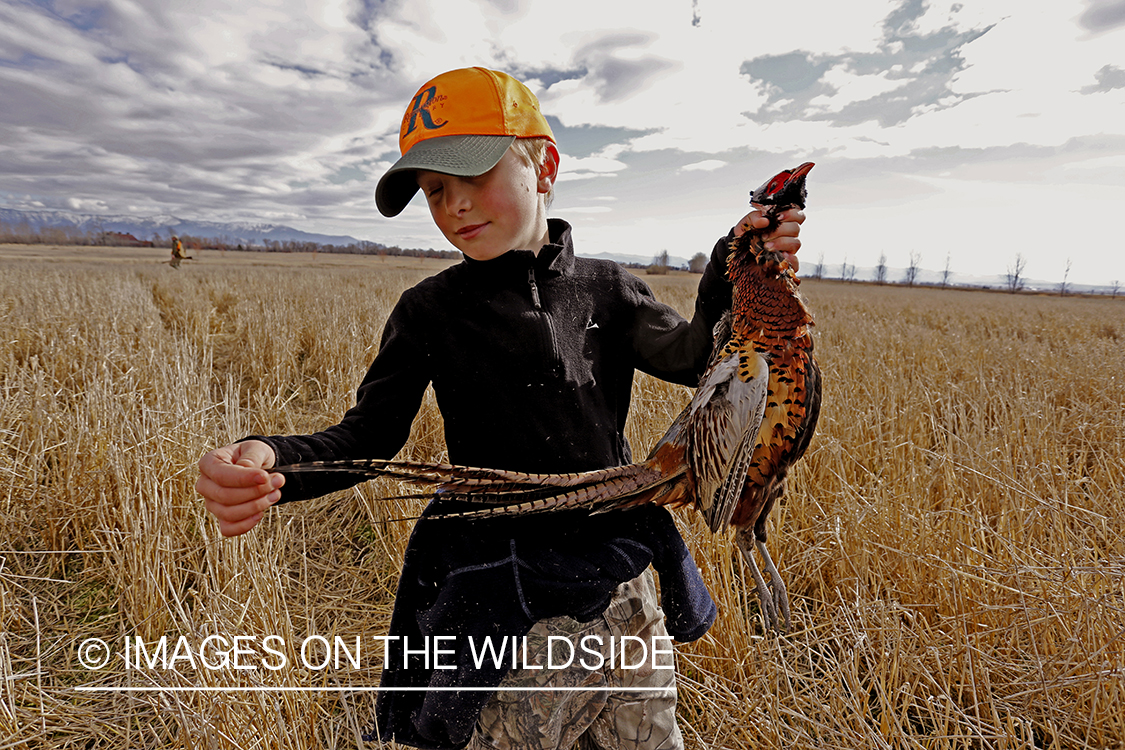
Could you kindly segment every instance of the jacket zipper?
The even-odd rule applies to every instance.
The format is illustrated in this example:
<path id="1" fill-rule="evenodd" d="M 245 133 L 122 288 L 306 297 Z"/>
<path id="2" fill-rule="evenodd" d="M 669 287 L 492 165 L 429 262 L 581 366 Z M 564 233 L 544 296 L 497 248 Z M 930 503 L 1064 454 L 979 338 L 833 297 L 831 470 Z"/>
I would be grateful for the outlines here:
<path id="1" fill-rule="evenodd" d="M 542 308 L 537 285 L 535 278 L 534 269 L 529 269 L 529 281 L 533 305 L 536 310 L 541 312 Z"/>
<path id="2" fill-rule="evenodd" d="M 544 345 L 551 361 L 551 366 L 557 368 L 561 362 L 561 358 L 553 322 L 549 313 L 543 310 L 533 267 L 529 271 L 528 280 L 534 309 L 542 315 Z"/>

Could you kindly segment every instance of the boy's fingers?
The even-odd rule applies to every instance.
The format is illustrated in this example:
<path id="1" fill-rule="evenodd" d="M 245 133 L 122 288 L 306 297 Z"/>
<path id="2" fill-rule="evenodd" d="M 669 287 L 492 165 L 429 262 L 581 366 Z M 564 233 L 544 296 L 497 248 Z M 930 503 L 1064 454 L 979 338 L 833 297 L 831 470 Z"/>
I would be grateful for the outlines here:
<path id="1" fill-rule="evenodd" d="M 238 465 L 252 468 L 269 469 L 273 467 L 276 457 L 271 447 L 261 441 L 253 440 L 234 444 L 235 454 L 232 462 Z"/>
<path id="2" fill-rule="evenodd" d="M 206 509 L 222 523 L 232 524 L 240 522 L 252 517 L 263 513 L 280 498 L 280 492 L 275 491 L 265 495 L 239 504 L 227 504 L 207 498 L 205 504 Z"/>
<path id="3" fill-rule="evenodd" d="M 200 475 L 196 483 L 196 491 L 209 501 L 226 506 L 237 506 L 276 493 L 285 484 L 285 476 L 277 474 L 271 474 L 261 465 L 267 463 L 272 467 L 273 459 L 272 449 L 260 444 L 264 451 L 258 449 L 251 443 L 228 446 L 211 451 L 199 460 Z"/>
<path id="4" fill-rule="evenodd" d="M 237 522 L 233 523 L 224 522 L 220 520 L 219 525 L 221 534 L 225 537 L 231 537 L 241 535 L 249 531 L 261 521 L 263 514 L 259 513 Z"/>
<path id="5" fill-rule="evenodd" d="M 268 473 L 276 458 L 271 447 L 259 441 L 245 441 L 213 450 L 200 459 L 196 490 L 205 500 L 205 507 L 218 521 L 223 536 L 236 536 L 247 532 L 260 522 L 266 510 L 280 499 L 285 479 L 283 475 Z"/>
<path id="6" fill-rule="evenodd" d="M 765 247 L 770 250 L 787 254 L 793 254 L 799 251 L 802 242 L 795 236 L 775 234 L 765 241 Z"/>
<path id="7" fill-rule="evenodd" d="M 220 461 L 208 461 L 206 456 L 200 464 L 200 479 L 208 479 L 217 486 L 227 488 L 248 488 L 262 486 L 270 484 L 271 475 L 263 469 L 247 467 Z"/>
<path id="8" fill-rule="evenodd" d="M 256 447 L 244 447 L 240 444 L 213 450 L 201 458 L 199 464 L 200 475 L 208 477 L 218 485 L 226 487 L 246 487 L 273 483 L 273 487 L 280 487 L 284 482 L 284 477 L 280 475 L 271 475 L 266 469 L 273 466 L 273 452 L 266 446 L 264 451 Z"/>
<path id="9" fill-rule="evenodd" d="M 793 223 L 800 224 L 804 222 L 806 217 L 802 209 L 796 207 L 787 209 L 779 214 L 777 218 L 780 223 Z M 754 217 L 756 227 L 763 227 L 768 224 L 768 220 L 762 213 L 764 207 L 755 207 L 759 209 L 753 212 L 749 216 Z"/>
<path id="10" fill-rule="evenodd" d="M 803 209 L 792 208 L 782 212 L 779 216 L 780 223 L 778 228 L 772 236 L 797 236 L 801 225 L 806 219 Z M 740 236 L 747 231 L 763 229 L 769 225 L 769 221 L 762 213 L 761 207 L 756 207 L 756 209 L 745 216 L 736 226 L 734 232 L 735 237 Z"/>
<path id="11" fill-rule="evenodd" d="M 227 506 L 235 506 L 254 501 L 272 494 L 280 495 L 279 488 L 284 478 L 274 474 L 267 483 L 253 485 L 245 487 L 234 487 L 218 483 L 209 476 L 201 474 L 196 483 L 196 491 L 206 499 Z"/>

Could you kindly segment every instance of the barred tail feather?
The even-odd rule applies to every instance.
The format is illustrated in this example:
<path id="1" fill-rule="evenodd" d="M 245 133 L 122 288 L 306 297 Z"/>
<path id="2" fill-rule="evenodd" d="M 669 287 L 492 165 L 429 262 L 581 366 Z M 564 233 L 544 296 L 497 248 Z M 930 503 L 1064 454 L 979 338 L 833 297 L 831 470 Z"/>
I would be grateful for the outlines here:
<path id="1" fill-rule="evenodd" d="M 306 462 L 277 467 L 271 470 L 277 473 L 349 473 L 371 478 L 390 478 L 430 486 L 437 486 L 443 493 L 478 502 L 499 503 L 512 503 L 502 497 L 545 490 L 586 488 L 604 484 L 611 485 L 615 480 L 632 477 L 646 468 L 642 465 L 634 464 L 587 472 L 564 474 L 539 474 L 423 462 L 368 459 Z"/>
<path id="2" fill-rule="evenodd" d="M 516 497 L 516 493 L 507 494 L 506 502 L 500 501 L 501 496 L 494 496 L 497 500 L 487 499 L 476 493 L 441 495 L 450 499 L 490 503 L 491 507 L 476 510 L 440 513 L 430 518 L 469 518 L 502 515 L 522 515 L 561 510 L 584 509 L 596 514 L 656 501 L 662 504 L 674 504 L 682 500 L 682 492 L 668 490 L 678 484 L 682 474 L 669 476 L 654 468 L 639 464 L 628 465 L 631 471 L 590 485 L 565 492 L 557 492 L 529 500 L 512 502 Z M 545 490 L 536 487 L 531 492 Z"/>

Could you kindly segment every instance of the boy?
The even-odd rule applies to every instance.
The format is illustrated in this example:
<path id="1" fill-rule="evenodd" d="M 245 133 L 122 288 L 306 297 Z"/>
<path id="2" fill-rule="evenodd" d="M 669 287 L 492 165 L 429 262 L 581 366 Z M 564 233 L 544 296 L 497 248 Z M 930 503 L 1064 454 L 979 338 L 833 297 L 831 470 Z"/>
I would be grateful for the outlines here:
<path id="1" fill-rule="evenodd" d="M 420 189 L 440 230 L 466 260 L 404 292 L 387 322 L 378 354 L 342 423 L 310 436 L 253 437 L 202 457 L 197 489 L 227 536 L 251 530 L 271 504 L 322 495 L 355 483 L 339 474 L 278 476 L 267 469 L 296 461 L 391 457 L 403 446 L 427 384 L 432 382 L 444 420 L 449 461 L 465 465 L 551 473 L 591 470 L 632 461 L 623 433 L 635 368 L 690 387 L 696 385 L 710 354 L 712 327 L 730 304 L 730 286 L 723 276 L 727 239 L 719 240 L 702 280 L 692 322 L 654 300 L 646 285 L 613 263 L 574 258 L 569 224 L 545 215 L 560 161 L 553 135 L 531 91 L 506 74 L 475 68 L 446 72 L 422 86 L 406 110 L 400 132 L 401 159 L 379 180 L 375 200 L 383 215 L 396 216 Z M 408 544 L 390 629 L 390 666 L 383 672 L 382 687 L 497 687 L 500 691 L 381 691 L 377 711 L 377 735 L 422 748 L 570 748 L 580 736 L 586 747 L 648 749 L 681 747 L 667 632 L 686 642 L 702 636 L 714 620 L 715 608 L 667 510 L 651 506 L 590 517 L 582 512 L 499 518 L 422 520 Z M 529 649 L 520 666 L 472 662 L 466 640 L 528 635 Z M 541 646 L 560 635 L 578 643 L 605 645 L 600 656 L 561 671 L 535 667 Z M 415 652 L 424 637 L 453 636 L 452 670 L 436 670 Z M 631 670 L 607 650 L 624 635 L 642 639 L 653 659 Z M 796 253 L 801 212 L 791 210 L 771 239 L 783 251 Z M 656 605 L 650 562 L 660 573 L 664 614 Z M 748 214 L 732 232 L 766 225 L 757 212 Z M 527 691 L 541 686 L 596 689 Z"/>

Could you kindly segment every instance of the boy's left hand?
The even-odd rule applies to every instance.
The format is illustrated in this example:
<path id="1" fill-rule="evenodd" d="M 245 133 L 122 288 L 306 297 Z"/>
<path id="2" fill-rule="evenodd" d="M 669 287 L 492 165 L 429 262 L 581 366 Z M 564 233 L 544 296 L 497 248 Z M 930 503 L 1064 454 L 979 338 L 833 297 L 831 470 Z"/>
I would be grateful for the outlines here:
<path id="1" fill-rule="evenodd" d="M 805 215 L 802 209 L 792 208 L 787 210 L 780 215 L 780 224 L 774 232 L 764 237 L 766 249 L 776 250 L 784 254 L 794 272 L 799 271 L 799 262 L 796 255 L 801 245 L 799 238 L 800 225 L 805 221 Z M 769 221 L 763 216 L 761 208 L 757 208 L 741 219 L 733 230 L 736 237 L 740 236 L 750 229 L 761 229 L 769 225 Z"/>

